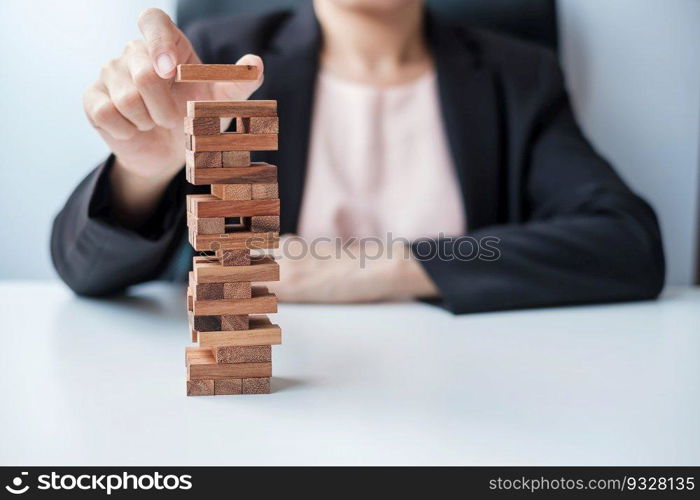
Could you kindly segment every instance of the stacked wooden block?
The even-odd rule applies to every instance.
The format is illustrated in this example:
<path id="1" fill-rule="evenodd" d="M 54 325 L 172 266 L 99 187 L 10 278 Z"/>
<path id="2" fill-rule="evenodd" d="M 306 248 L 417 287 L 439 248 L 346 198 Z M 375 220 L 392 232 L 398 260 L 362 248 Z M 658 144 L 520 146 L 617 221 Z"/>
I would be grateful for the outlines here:
<path id="1" fill-rule="evenodd" d="M 186 348 L 187 395 L 253 394 L 270 393 L 271 345 L 281 344 L 281 330 L 264 314 L 277 312 L 277 298 L 263 286 L 254 286 L 255 282 L 279 281 L 279 266 L 271 256 L 251 255 L 251 250 L 270 249 L 279 246 L 279 204 L 276 165 L 251 162 L 251 151 L 277 150 L 278 128 L 276 101 L 189 101 L 185 120 L 186 164 L 187 181 L 196 185 L 211 185 L 211 194 L 188 195 L 187 200 L 187 219 L 189 240 L 196 252 L 190 274 L 187 298 L 191 337 L 199 346 Z M 253 80 L 257 78 L 257 68 L 250 66 L 226 65 L 183 65 L 178 67 L 178 81 L 218 81 Z M 222 132 L 231 122 L 235 124 L 235 131 Z"/>

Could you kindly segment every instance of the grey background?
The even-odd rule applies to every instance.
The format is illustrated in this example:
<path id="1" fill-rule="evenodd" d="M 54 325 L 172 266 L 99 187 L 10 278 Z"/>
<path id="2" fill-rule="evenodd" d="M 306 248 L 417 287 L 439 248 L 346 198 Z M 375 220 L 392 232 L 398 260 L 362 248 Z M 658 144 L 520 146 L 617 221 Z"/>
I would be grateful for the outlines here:
<path id="1" fill-rule="evenodd" d="M 595 146 L 609 158 L 633 188 L 649 199 L 660 215 L 668 259 L 669 283 L 686 284 L 692 281 L 697 224 L 700 145 L 700 35 L 700 1 L 691 0 L 560 0 L 561 57 L 579 121 Z M 5 55 L 3 77 L 0 81 L 0 110 L 2 120 L 0 182 L 0 235 L 0 279 L 42 279 L 56 277 L 50 262 L 48 243 L 51 221 L 74 186 L 108 151 L 82 114 L 81 93 L 97 76 L 100 66 L 119 54 L 128 40 L 139 35 L 135 22 L 140 10 L 153 5 L 174 14 L 174 0 L 68 0 L 63 2 L 6 0 L 0 3 L 0 39 Z"/>

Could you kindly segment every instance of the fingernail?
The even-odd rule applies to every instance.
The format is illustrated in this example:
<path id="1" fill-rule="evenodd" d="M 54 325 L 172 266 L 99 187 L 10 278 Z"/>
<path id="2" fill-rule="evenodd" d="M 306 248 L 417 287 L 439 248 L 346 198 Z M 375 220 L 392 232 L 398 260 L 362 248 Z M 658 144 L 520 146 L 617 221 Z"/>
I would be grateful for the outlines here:
<path id="1" fill-rule="evenodd" d="M 175 65 L 173 58 L 169 54 L 165 53 L 158 56 L 156 62 L 156 66 L 158 71 L 161 76 L 167 75 L 169 73 L 174 69 Z"/>

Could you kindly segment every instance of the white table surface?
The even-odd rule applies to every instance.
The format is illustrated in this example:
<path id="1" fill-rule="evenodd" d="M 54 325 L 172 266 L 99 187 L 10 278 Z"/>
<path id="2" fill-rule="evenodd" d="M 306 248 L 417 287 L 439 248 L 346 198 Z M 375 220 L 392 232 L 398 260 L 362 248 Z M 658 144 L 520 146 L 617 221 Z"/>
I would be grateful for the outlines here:
<path id="1" fill-rule="evenodd" d="M 283 345 L 273 348 L 273 394 L 256 396 L 185 397 L 184 347 L 189 344 L 183 288 L 164 285 L 141 286 L 131 297 L 109 301 L 79 299 L 56 282 L 0 282 L 0 317 L 4 326 L 0 363 L 0 463 L 4 465 L 62 465 L 350 464 L 615 465 L 700 465 L 700 289 L 671 289 L 657 302 L 455 316 L 424 304 L 353 306 L 282 306 L 275 320 L 283 328 Z"/>

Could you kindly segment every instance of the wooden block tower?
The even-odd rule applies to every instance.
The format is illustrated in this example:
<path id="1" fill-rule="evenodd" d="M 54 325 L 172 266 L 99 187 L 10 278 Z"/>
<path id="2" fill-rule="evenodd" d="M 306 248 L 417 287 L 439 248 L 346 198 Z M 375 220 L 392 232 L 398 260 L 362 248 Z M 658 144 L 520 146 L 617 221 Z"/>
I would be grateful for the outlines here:
<path id="1" fill-rule="evenodd" d="M 194 185 L 211 185 L 211 194 L 187 195 L 187 220 L 190 244 L 201 254 L 194 257 L 187 295 L 188 314 L 191 339 L 199 346 L 186 348 L 187 395 L 261 394 L 270 392 L 271 362 L 271 345 L 281 344 L 281 331 L 264 313 L 277 313 L 277 298 L 263 286 L 253 286 L 254 282 L 279 281 L 279 266 L 271 256 L 251 255 L 251 250 L 276 248 L 279 243 L 280 208 L 276 165 L 251 162 L 251 151 L 276 150 L 278 142 L 278 122 L 276 101 L 189 101 L 185 120 L 186 178 Z M 256 80 L 259 72 L 254 65 L 178 65 L 177 81 L 186 82 Z M 221 132 L 230 121 L 235 122 L 235 131 Z"/>

